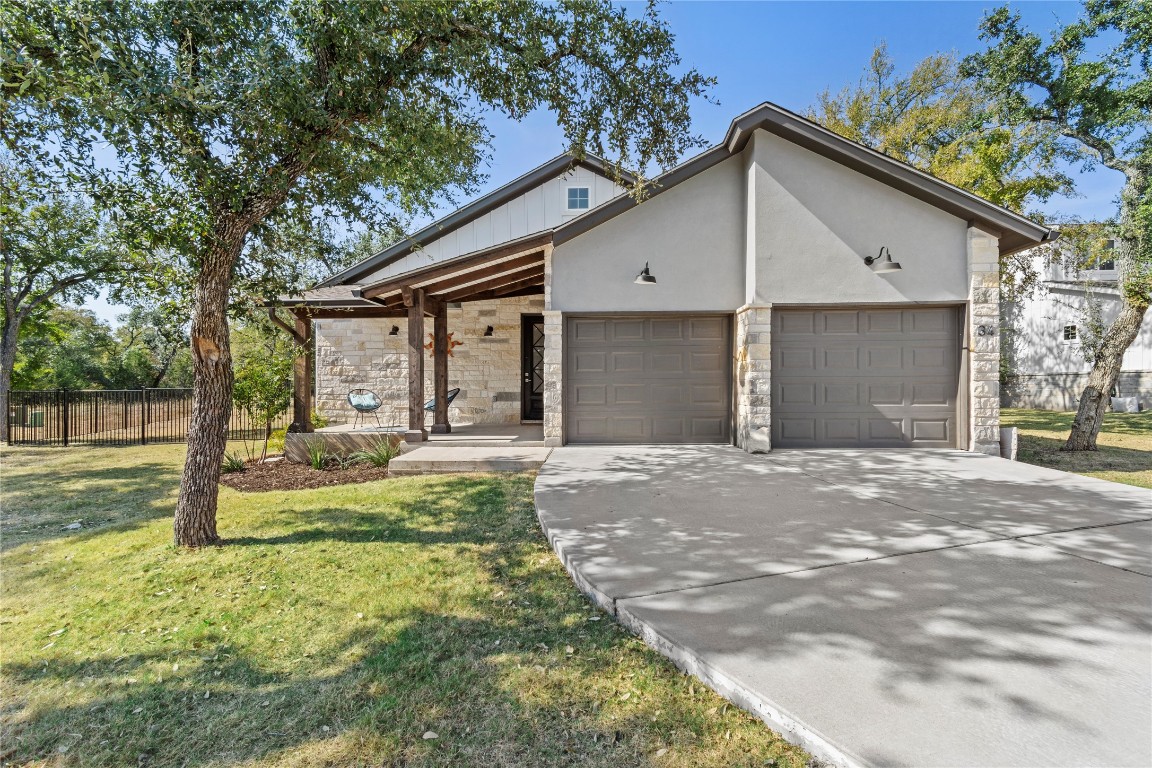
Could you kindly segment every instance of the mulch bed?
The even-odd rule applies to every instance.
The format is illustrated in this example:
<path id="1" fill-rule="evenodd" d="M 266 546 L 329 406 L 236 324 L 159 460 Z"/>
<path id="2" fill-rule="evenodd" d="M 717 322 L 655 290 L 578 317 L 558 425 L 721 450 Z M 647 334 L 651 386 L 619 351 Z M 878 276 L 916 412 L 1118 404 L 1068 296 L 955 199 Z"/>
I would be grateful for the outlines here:
<path id="1" fill-rule="evenodd" d="M 242 492 L 262 492 L 266 491 L 311 489 L 339 485 L 369 482 L 387 478 L 389 469 L 365 464 L 355 465 L 346 469 L 332 468 L 317 471 L 309 465 L 282 460 L 263 463 L 247 463 L 244 470 L 221 475 L 220 483 Z"/>

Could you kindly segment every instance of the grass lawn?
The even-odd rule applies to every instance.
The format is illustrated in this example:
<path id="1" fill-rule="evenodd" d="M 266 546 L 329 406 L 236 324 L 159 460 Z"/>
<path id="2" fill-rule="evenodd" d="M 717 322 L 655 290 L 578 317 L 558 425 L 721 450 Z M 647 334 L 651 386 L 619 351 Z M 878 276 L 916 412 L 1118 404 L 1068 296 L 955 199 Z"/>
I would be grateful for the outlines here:
<path id="1" fill-rule="evenodd" d="M 1105 416 L 1104 425 L 1098 437 L 1098 451 L 1066 453 L 1059 450 L 1066 441 L 1075 413 L 1017 409 L 1002 409 L 1002 427 L 1014 426 L 1020 429 L 1019 459 L 1024 462 L 1146 488 L 1152 488 L 1152 410 L 1134 414 L 1110 413 Z"/>
<path id="2" fill-rule="evenodd" d="M 531 500 L 532 475 L 427 476 L 313 490 L 248 494 L 221 489 L 219 521 L 227 546 L 188 552 L 171 547 L 171 518 L 184 446 L 5 450 L 2 459 L 2 584 L 3 690 L 0 764 L 58 766 L 546 766 L 803 766 L 809 758 L 751 716 L 730 706 L 596 611 L 574 589 L 538 529 Z M 63 529 L 79 519 L 81 530 Z"/>

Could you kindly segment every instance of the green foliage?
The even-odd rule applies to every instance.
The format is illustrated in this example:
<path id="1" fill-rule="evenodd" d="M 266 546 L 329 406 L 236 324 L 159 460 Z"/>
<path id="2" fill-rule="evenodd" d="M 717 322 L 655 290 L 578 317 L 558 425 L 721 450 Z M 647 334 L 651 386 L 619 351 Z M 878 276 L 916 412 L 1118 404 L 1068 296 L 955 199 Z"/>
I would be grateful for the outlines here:
<path id="1" fill-rule="evenodd" d="M 185 329 L 158 328 L 150 323 L 154 320 L 146 309 L 137 308 L 121 318 L 125 321 L 115 331 L 88 310 L 66 307 L 53 307 L 26 320 L 20 331 L 13 371 L 12 387 L 16 389 L 136 389 L 148 387 L 191 387 L 191 362 Z"/>
<path id="2" fill-rule="evenodd" d="M 243 471 L 245 467 L 245 463 L 243 459 L 237 455 L 232 453 L 225 453 L 224 459 L 222 463 L 222 473 L 231 473 Z"/>
<path id="3" fill-rule="evenodd" d="M 348 457 L 357 462 L 367 463 L 375 467 L 387 467 L 389 462 L 399 454 L 398 445 L 386 437 L 377 441 L 369 448 L 355 452 Z"/>
<path id="4" fill-rule="evenodd" d="M 284 428 L 272 430 L 268 443 L 268 451 L 272 454 L 278 454 L 283 453 L 287 431 L 288 430 Z"/>
<path id="5" fill-rule="evenodd" d="M 264 433 L 261 459 L 266 458 L 272 431 L 271 422 L 287 410 L 291 403 L 293 352 L 290 345 L 271 328 L 257 323 L 251 323 L 242 328 L 239 334 L 242 343 L 238 345 L 241 351 L 237 358 L 233 401 L 236 406 L 243 409 L 256 424 L 264 425 Z"/>
<path id="6" fill-rule="evenodd" d="M 1051 131 L 1087 166 L 1098 165 L 1125 174 L 1117 219 L 1106 224 L 1120 240 L 1117 255 L 1121 293 L 1130 305 L 1147 308 L 1152 297 L 1152 133 L 1152 77 L 1149 66 L 1152 55 L 1152 5 L 1138 0 L 1090 0 L 1081 19 L 1053 32 L 1048 42 L 1022 26 L 1019 14 L 1004 6 L 988 15 L 981 24 L 981 38 L 992 43 L 989 49 L 964 60 L 963 71 L 996 97 L 1002 123 Z"/>
<path id="7" fill-rule="evenodd" d="M 330 423 L 330 419 L 320 411 L 314 409 L 311 414 L 310 418 L 311 424 L 314 429 L 321 429 L 328 426 Z"/>
<path id="8" fill-rule="evenodd" d="M 962 74 L 954 54 L 933 54 L 919 63 L 906 75 L 898 75 L 885 44 L 876 47 L 866 72 L 858 84 L 834 94 L 825 90 L 807 116 L 833 131 L 1020 213 L 1031 203 L 1045 200 L 1057 192 L 1070 193 L 1072 181 L 1055 166 L 1060 153 L 1050 132 L 1030 127 L 1013 128 L 987 120 L 994 107 L 994 96 L 979 88 L 974 78 Z"/>
<path id="9" fill-rule="evenodd" d="M 53 147 L 52 156 L 121 219 L 124 237 L 141 246 L 134 279 L 141 288 L 163 293 L 188 289 L 227 223 L 249 235 L 233 275 L 240 298 L 307 281 L 332 244 L 332 221 L 349 220 L 386 233 L 405 211 L 428 211 L 437 196 L 452 188 L 470 192 L 480 182 L 489 136 L 484 117 L 494 111 L 517 120 L 538 108 L 551 109 L 574 148 L 613 157 L 626 167 L 669 166 L 700 140 L 688 132 L 690 98 L 703 94 L 712 81 L 680 65 L 671 34 L 652 6 L 635 15 L 604 0 L 388 3 L 323 3 L 268 0 L 238 4 L 15 0 L 1 6 L 0 74 L 11 103 L 4 117 L 29 153 Z M 95 141 L 107 142 L 115 160 L 98 167 L 91 162 Z"/>
<path id="10" fill-rule="evenodd" d="M 322 470 L 327 466 L 329 455 L 325 445 L 322 440 L 318 439 L 305 440 L 305 444 L 309 465 L 316 470 Z"/>

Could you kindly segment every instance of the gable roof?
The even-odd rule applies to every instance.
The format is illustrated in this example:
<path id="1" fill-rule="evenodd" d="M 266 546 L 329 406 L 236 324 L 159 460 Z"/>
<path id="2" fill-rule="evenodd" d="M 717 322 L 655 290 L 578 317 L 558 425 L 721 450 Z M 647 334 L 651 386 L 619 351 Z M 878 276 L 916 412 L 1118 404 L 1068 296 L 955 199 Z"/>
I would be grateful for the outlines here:
<path id="1" fill-rule="evenodd" d="M 370 257 L 318 283 L 317 288 L 360 282 L 369 275 L 405 256 L 418 246 L 425 246 L 440 237 L 462 227 L 545 182 L 563 175 L 578 166 L 586 168 L 615 181 L 613 169 L 607 161 L 590 154 L 579 157 L 569 152 L 560 155 L 503 186 L 483 196 Z M 620 181 L 630 185 L 635 183 L 635 177 L 620 169 Z"/>
<path id="2" fill-rule="evenodd" d="M 801 116 L 768 101 L 733 119 L 723 142 L 653 179 L 647 187 L 647 197 L 658 194 L 741 152 L 757 129 L 765 130 L 956 216 L 989 229 L 1000 236 L 999 248 L 1002 254 L 1012 253 L 1054 238 L 1055 232 L 1022 216 L 875 150 L 841 136 Z M 559 245 L 638 205 L 634 196 L 620 196 L 554 229 L 554 244 Z"/>

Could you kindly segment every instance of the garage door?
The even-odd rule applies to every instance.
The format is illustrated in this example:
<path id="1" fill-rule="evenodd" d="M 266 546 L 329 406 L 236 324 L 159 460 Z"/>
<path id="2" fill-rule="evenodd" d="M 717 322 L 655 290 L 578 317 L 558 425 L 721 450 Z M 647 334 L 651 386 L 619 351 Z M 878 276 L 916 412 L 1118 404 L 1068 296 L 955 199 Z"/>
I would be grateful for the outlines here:
<path id="1" fill-rule="evenodd" d="M 631 316 L 627 317 L 569 317 L 563 342 L 566 350 L 564 408 L 567 440 L 571 443 L 726 443 L 730 441 L 729 413 L 731 356 L 730 345 L 730 316 Z"/>
<path id="2" fill-rule="evenodd" d="M 781 447 L 956 447 L 959 350 L 959 309 L 951 308 L 876 309 L 777 310 L 773 317 L 772 348 L 772 443 Z"/>

